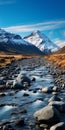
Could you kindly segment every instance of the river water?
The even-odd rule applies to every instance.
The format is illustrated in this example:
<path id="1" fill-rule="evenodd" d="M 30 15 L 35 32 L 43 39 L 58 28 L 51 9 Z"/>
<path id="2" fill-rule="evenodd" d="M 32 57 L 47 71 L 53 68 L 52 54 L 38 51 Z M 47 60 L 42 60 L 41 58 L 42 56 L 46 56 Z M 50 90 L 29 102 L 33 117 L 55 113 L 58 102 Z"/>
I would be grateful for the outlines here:
<path id="1" fill-rule="evenodd" d="M 43 87 L 47 87 L 54 86 L 54 80 L 52 76 L 51 74 L 50 76 L 48 69 L 44 66 L 41 65 L 41 66 L 34 67 L 32 68 L 28 66 L 23 66 L 21 69 L 19 74 L 15 74 L 17 75 L 24 74 L 30 78 L 33 77 L 37 78 L 36 79 L 35 81 L 31 83 L 31 85 L 28 89 L 24 90 L 15 90 L 11 89 L 7 90 L 4 91 L 5 95 L 6 96 L 0 96 L 0 122 L 6 121 L 6 120 L 11 122 L 12 125 L 15 130 L 31 130 L 35 129 L 36 130 L 40 130 L 40 128 L 37 128 L 39 127 L 35 125 L 34 112 L 35 112 L 41 108 L 42 108 L 48 104 L 48 100 L 52 95 L 52 93 L 46 94 L 48 93 L 42 93 L 41 90 Z M 14 125 L 13 120 L 20 118 L 22 118 L 20 117 L 24 118 L 25 124 L 22 128 L 18 128 Z M 26 112 L 24 113 L 19 112 L 22 110 L 26 110 Z M 28 94 L 28 96 L 24 96 L 24 93 Z"/>

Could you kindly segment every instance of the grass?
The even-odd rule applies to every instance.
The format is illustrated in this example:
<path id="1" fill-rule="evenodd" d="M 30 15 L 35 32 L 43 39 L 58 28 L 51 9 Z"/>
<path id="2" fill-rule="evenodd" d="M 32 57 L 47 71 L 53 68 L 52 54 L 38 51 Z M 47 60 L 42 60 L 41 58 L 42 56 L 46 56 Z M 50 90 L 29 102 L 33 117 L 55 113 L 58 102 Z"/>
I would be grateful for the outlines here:
<path id="1" fill-rule="evenodd" d="M 46 56 L 45 57 L 46 59 L 50 61 L 56 66 L 62 69 L 63 71 L 65 68 L 65 53 L 63 54 L 54 54 Z"/>
<path id="2" fill-rule="evenodd" d="M 2 53 L 0 53 L 0 68 L 4 68 L 8 65 L 10 64 L 14 61 L 21 60 L 25 58 L 30 58 L 37 57 L 39 56 L 35 56 L 23 55 L 10 55 Z"/>

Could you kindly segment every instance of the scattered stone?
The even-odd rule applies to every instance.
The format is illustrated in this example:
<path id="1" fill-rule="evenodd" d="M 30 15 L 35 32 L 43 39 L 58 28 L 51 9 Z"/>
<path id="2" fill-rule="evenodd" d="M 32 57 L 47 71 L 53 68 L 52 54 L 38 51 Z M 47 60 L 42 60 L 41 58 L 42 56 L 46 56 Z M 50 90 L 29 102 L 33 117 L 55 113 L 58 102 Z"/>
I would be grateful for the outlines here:
<path id="1" fill-rule="evenodd" d="M 36 79 L 37 78 L 33 77 L 32 76 L 31 81 L 35 81 Z"/>
<path id="2" fill-rule="evenodd" d="M 6 94 L 4 93 L 0 93 L 0 97 L 6 96 Z"/>
<path id="3" fill-rule="evenodd" d="M 41 91 L 45 93 L 51 93 L 52 91 L 52 87 L 44 87 L 44 89 L 43 87 Z"/>
<path id="4" fill-rule="evenodd" d="M 61 123 L 58 123 L 50 128 L 50 130 L 65 130 L 65 123 L 63 122 L 59 122 Z"/>
<path id="5" fill-rule="evenodd" d="M 52 89 L 52 91 L 56 92 L 60 91 L 60 88 L 56 86 L 55 85 Z"/>
<path id="6" fill-rule="evenodd" d="M 29 94 L 28 93 L 24 93 L 23 96 L 29 96 Z"/>
<path id="7" fill-rule="evenodd" d="M 8 125 L 3 126 L 3 129 L 1 130 L 14 130 L 11 125 L 8 124 Z"/>
<path id="8" fill-rule="evenodd" d="M 57 96 L 56 95 L 52 97 L 48 100 L 48 102 L 57 101 L 61 101 L 61 99 Z"/>
<path id="9" fill-rule="evenodd" d="M 24 119 L 19 119 L 15 120 L 15 122 L 16 126 L 21 127 L 24 125 Z"/>
<path id="10" fill-rule="evenodd" d="M 22 84 L 16 81 L 14 81 L 13 84 L 12 88 L 17 89 L 23 89 L 23 88 Z"/>

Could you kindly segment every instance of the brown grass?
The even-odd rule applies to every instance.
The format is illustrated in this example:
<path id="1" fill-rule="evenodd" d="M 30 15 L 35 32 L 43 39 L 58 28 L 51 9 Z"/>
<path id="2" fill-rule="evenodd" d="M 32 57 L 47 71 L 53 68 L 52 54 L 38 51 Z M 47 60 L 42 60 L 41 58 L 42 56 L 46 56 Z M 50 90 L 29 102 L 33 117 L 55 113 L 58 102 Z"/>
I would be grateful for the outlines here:
<path id="1" fill-rule="evenodd" d="M 60 68 L 64 70 L 65 68 L 65 53 L 63 54 L 54 54 L 47 56 L 45 56 L 45 58 L 53 63 L 54 63 L 54 65 L 59 67 Z"/>
<path id="2" fill-rule="evenodd" d="M 35 56 L 23 55 L 10 55 L 2 53 L 0 53 L 0 68 L 4 68 L 5 67 L 9 64 L 10 64 L 14 61 L 19 60 L 21 60 L 25 58 L 30 58 L 37 57 L 39 56 Z"/>

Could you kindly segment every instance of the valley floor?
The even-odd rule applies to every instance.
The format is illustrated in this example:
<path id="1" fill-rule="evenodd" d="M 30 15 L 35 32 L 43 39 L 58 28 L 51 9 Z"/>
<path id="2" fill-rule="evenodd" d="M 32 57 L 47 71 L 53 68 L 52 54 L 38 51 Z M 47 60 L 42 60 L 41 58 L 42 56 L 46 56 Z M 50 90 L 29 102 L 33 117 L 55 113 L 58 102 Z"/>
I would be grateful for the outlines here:
<path id="1" fill-rule="evenodd" d="M 49 102 L 48 102 L 51 97 L 57 96 L 59 97 L 61 101 L 59 101 L 60 107 L 59 109 L 63 108 L 62 109 L 60 113 L 60 122 L 62 122 L 62 120 L 65 124 L 65 112 L 64 108 L 65 102 L 65 71 L 63 70 L 57 69 L 59 68 L 55 66 L 55 68 L 51 63 L 42 57 L 33 58 L 29 57 L 28 59 L 24 58 L 19 60 L 14 61 L 10 64 L 8 64 L 5 68 L 0 69 L 0 129 L 3 130 L 7 129 L 8 130 L 41 130 L 41 129 L 36 123 L 36 121 L 34 117 L 34 113 L 38 110 L 47 106 Z M 14 81 L 17 81 L 16 78 L 21 75 L 25 75 L 26 76 L 30 79 L 34 78 L 33 79 L 33 81 L 31 80 L 31 85 L 25 89 L 26 88 L 20 89 L 18 89 L 13 86 L 12 88 L 12 86 Z M 45 126 L 50 127 L 47 130 L 50 130 L 50 128 L 51 127 L 47 125 L 49 124 L 45 125 Z M 26 86 L 27 84 L 25 83 L 24 85 Z M 51 91 L 48 90 L 52 89 L 51 90 Z M 57 103 L 56 105 L 58 105 Z M 44 92 L 45 91 L 47 92 Z"/>

